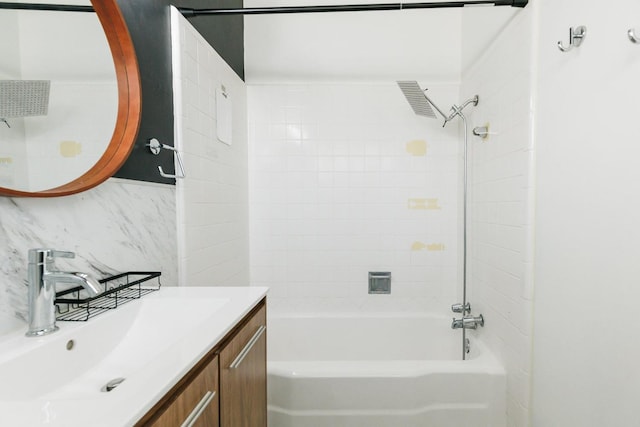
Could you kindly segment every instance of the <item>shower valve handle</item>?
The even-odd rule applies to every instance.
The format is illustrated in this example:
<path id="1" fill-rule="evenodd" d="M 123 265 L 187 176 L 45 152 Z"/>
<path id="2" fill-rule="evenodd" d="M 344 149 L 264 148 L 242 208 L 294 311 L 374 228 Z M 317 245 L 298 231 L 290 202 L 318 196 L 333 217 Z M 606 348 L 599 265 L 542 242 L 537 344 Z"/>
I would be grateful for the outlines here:
<path id="1" fill-rule="evenodd" d="M 467 302 L 466 304 L 457 303 L 452 305 L 451 308 L 452 312 L 457 313 L 461 313 L 466 314 L 471 312 L 471 308 L 470 303 Z"/>

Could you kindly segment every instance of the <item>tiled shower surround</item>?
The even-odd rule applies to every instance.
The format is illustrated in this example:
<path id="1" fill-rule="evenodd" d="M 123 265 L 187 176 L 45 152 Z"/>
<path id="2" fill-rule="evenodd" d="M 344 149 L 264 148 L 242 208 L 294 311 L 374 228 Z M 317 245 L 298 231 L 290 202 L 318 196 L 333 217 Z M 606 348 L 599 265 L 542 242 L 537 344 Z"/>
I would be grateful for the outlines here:
<path id="1" fill-rule="evenodd" d="M 251 270 L 252 284 L 270 286 L 270 306 L 279 312 L 360 311 L 398 311 L 446 313 L 450 304 L 456 300 L 459 291 L 459 185 L 461 160 L 457 125 L 442 128 L 442 121 L 415 116 L 395 82 L 379 84 L 250 85 L 248 89 L 249 133 Z M 368 271 L 391 271 L 391 295 L 369 295 L 367 285 Z M 445 106 L 458 100 L 458 85 L 432 86 L 431 96 Z"/>
<path id="2" fill-rule="evenodd" d="M 177 180 L 176 197 L 179 270 L 180 283 L 196 286 L 247 286 L 249 282 L 248 189 L 247 154 L 246 88 L 244 83 L 184 17 L 175 8 L 172 12 L 172 36 L 174 45 L 173 66 L 176 138 L 176 145 L 183 155 L 187 178 Z M 232 126 L 233 142 L 229 145 L 218 140 L 216 130 L 217 126 L 216 89 L 225 86 L 232 108 Z"/>
<path id="3" fill-rule="evenodd" d="M 490 134 L 486 139 L 470 136 L 470 283 L 469 296 L 474 312 L 483 313 L 487 320 L 487 327 L 478 331 L 470 332 L 470 336 L 483 340 L 502 363 L 507 373 L 507 418 L 509 427 L 523 427 L 528 425 L 530 398 L 533 274 L 534 186 L 535 154 L 532 127 L 533 108 L 532 83 L 534 77 L 531 34 L 533 25 L 532 10 L 527 9 L 514 18 L 504 30 L 503 34 L 485 52 L 463 78 L 462 93 L 479 93 L 480 101 L 472 116 L 472 126 L 489 125 Z M 503 64 L 498 70 L 494 65 L 498 63 Z"/>

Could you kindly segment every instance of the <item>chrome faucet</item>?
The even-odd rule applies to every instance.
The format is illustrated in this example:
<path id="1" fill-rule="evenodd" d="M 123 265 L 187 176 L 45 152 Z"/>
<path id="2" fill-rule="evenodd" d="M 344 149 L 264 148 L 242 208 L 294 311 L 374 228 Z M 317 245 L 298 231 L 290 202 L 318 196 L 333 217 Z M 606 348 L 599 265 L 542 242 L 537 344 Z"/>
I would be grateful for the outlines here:
<path id="1" fill-rule="evenodd" d="M 46 335 L 59 329 L 56 325 L 55 306 L 56 283 L 68 283 L 82 285 L 91 297 L 100 293 L 100 284 L 94 279 L 83 273 L 55 271 L 54 258 L 75 258 L 75 253 L 48 249 L 30 249 L 28 253 L 28 310 L 29 328 L 26 336 L 30 337 Z"/>

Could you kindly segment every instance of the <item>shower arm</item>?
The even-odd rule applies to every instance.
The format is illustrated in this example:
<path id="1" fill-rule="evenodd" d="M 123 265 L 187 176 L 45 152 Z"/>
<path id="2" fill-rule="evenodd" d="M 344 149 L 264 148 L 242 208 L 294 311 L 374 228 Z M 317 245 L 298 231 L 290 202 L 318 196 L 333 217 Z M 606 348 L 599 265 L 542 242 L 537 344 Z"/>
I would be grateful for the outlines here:
<path id="1" fill-rule="evenodd" d="M 443 125 L 443 128 L 445 124 L 453 117 L 448 116 L 430 99 L 426 94 L 427 89 L 423 89 L 423 94 L 426 99 L 433 108 L 443 117 L 445 121 Z"/>

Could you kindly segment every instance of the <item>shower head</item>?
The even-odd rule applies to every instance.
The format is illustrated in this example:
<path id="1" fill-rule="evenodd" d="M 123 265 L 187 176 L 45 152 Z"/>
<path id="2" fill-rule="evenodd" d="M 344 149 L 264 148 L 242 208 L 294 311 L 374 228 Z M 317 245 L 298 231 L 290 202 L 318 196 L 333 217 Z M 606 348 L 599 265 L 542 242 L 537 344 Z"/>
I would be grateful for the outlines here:
<path id="1" fill-rule="evenodd" d="M 396 82 L 402 91 L 410 105 L 416 114 L 419 115 L 432 118 L 437 118 L 433 110 L 434 108 L 444 119 L 443 127 L 450 121 L 457 116 L 464 117 L 462 114 L 462 110 L 470 104 L 477 106 L 480 98 L 476 95 L 472 98 L 468 100 L 461 106 L 454 105 L 451 109 L 452 113 L 450 115 L 446 115 L 437 105 L 433 103 L 420 87 L 416 81 L 398 81 Z"/>
<path id="2" fill-rule="evenodd" d="M 0 118 L 4 119 L 47 115 L 48 111 L 50 86 L 50 80 L 0 80 Z"/>
<path id="3" fill-rule="evenodd" d="M 432 118 L 437 118 L 428 99 L 416 81 L 396 81 L 399 87 L 403 93 L 416 115 L 419 115 Z"/>
<path id="4" fill-rule="evenodd" d="M 416 114 L 432 118 L 437 118 L 433 110 L 434 109 L 445 119 L 445 123 L 449 120 L 448 116 L 430 99 L 420 87 L 416 81 L 396 81 L 410 105 Z"/>

